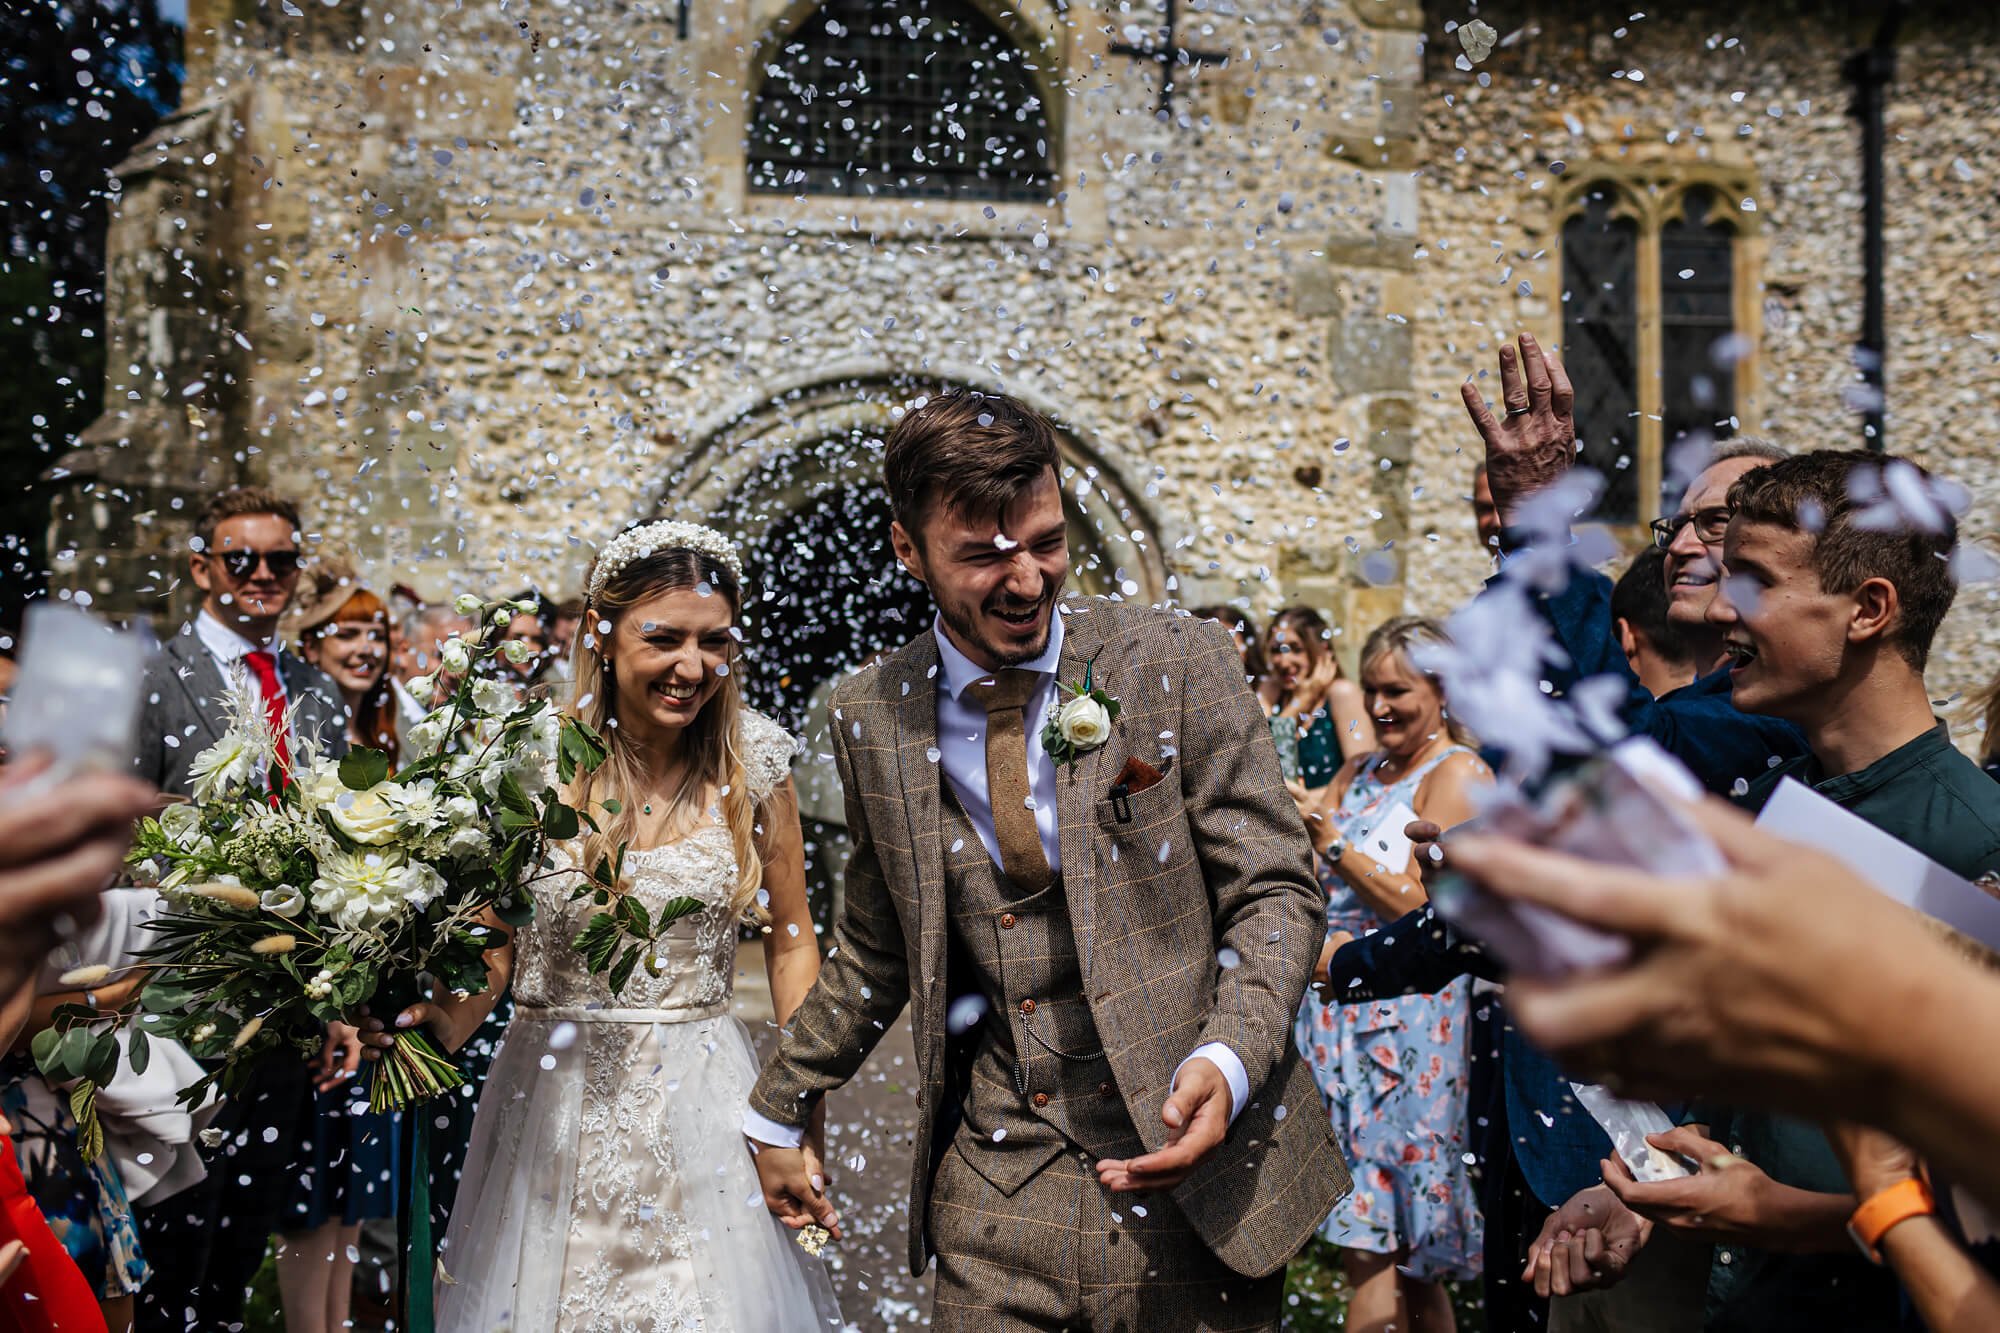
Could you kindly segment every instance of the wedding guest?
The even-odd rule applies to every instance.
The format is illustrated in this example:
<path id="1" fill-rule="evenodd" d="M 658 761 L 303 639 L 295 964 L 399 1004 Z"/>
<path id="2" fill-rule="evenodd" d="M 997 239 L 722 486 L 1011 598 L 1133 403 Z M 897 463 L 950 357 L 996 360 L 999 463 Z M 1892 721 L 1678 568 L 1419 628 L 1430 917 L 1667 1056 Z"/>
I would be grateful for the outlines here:
<path id="1" fill-rule="evenodd" d="M 1246 679 L 1254 690 L 1268 675 L 1261 639 L 1255 620 L 1248 612 L 1222 604 L 1191 608 L 1190 614 L 1198 619 L 1213 619 L 1227 628 L 1243 662 Z"/>
<path id="2" fill-rule="evenodd" d="M 1694 682 L 1698 673 L 1685 632 L 1670 616 L 1670 600 L 1664 570 L 1667 553 L 1656 545 L 1640 550 L 1613 587 L 1609 613 L 1631 672 L 1655 699 Z"/>
<path id="3" fill-rule="evenodd" d="M 332 1333 L 349 1325 L 354 1262 L 364 1221 L 395 1218 L 398 1200 L 399 1116 L 368 1112 L 366 1085 L 355 1078 L 363 1049 L 352 1028 L 336 1024 L 321 1057 L 315 1080 L 315 1099 L 292 1173 L 301 1186 L 280 1218 L 277 1272 L 288 1333 Z M 304 659 L 326 672 L 339 688 L 346 705 L 348 744 L 384 751 L 393 769 L 399 759 L 395 703 L 387 673 L 390 625 L 387 605 L 342 563 L 323 560 L 311 572 L 292 623 Z"/>
<path id="4" fill-rule="evenodd" d="M 1354 1191 L 1334 1208 L 1319 1234 L 1339 1247 L 1351 1287 L 1347 1327 L 1372 1330 L 1451 1329 L 1455 1319 L 1442 1280 L 1480 1275 L 1481 1222 L 1465 1161 L 1468 1125 L 1466 1053 L 1469 983 L 1454 983 L 1435 993 L 1351 1005 L 1327 1004 L 1310 995 L 1300 1009 L 1293 1036 L 1321 1088 L 1354 1177 Z M 1378 747 L 1347 761 L 1307 814 L 1329 903 L 1327 943 L 1316 978 L 1324 983 L 1336 933 L 1366 934 L 1426 901 L 1421 870 L 1406 854 L 1391 866 L 1378 860 L 1380 833 L 1398 838 L 1411 813 L 1449 829 L 1474 814 L 1472 793 L 1492 775 L 1450 720 L 1437 681 L 1412 666 L 1412 650 L 1446 641 L 1441 626 L 1418 618 L 1396 618 L 1376 629 L 1362 650 L 1362 689 Z"/>
<path id="5" fill-rule="evenodd" d="M 1548 1325 L 1547 1293 L 1522 1279 L 1559 1224 L 1554 1211 L 1599 1183 L 1610 1141 L 1571 1093 L 1569 1080 L 1546 1055 L 1520 1036 L 1501 997 L 1485 996 L 1474 1003 L 1472 1099 L 1486 1244 L 1484 1288 L 1490 1320 L 1504 1328 Z M 1635 733 L 1649 736 L 1689 766 L 1709 790 L 1721 794 L 1806 748 L 1792 723 L 1743 713 L 1731 703 L 1719 636 L 1709 629 L 1691 650 L 1704 676 L 1657 699 L 1634 674 L 1615 631 L 1608 578 L 1571 566 L 1564 586 L 1533 598 L 1565 660 L 1544 667 L 1549 689 L 1565 694 L 1586 678 L 1610 675 L 1626 684 L 1621 719 Z M 1575 460 L 1573 391 L 1559 361 L 1524 334 L 1518 347 L 1503 343 L 1498 356 L 1505 418 L 1496 418 L 1471 382 L 1461 393 L 1484 446 L 1484 474 L 1504 524 L 1537 493 L 1558 481 Z M 1656 525 L 1673 622 L 1684 630 L 1703 624 L 1719 578 L 1729 485 L 1785 453 L 1765 442 L 1729 441 L 1689 483 L 1673 518 Z M 1425 908 L 1341 949 L 1331 965 L 1340 995 L 1353 1000 L 1435 991 L 1463 974 L 1498 981 L 1499 969 L 1476 945 Z M 1668 1292 L 1657 1300 L 1669 1325 L 1679 1305 Z M 1500 529 L 1503 559 L 1520 528 Z M 1657 1275 L 1668 1286 L 1678 1273 Z"/>
<path id="6" fill-rule="evenodd" d="M 1929 475 L 1912 463 L 1861 452 L 1822 451 L 1786 459 L 1743 477 L 1731 488 L 1723 580 L 1707 614 L 1724 638 L 1734 702 L 1744 710 L 1788 719 L 1803 728 L 1811 752 L 1763 773 L 1740 794 L 1743 805 L 1758 810 L 1784 779 L 1793 778 L 1967 879 L 2000 868 L 2000 788 L 1951 745 L 1946 727 L 1934 715 L 1922 673 L 1932 641 L 1956 593 L 1949 562 L 1957 531 L 1949 517 L 1923 524 L 1865 511 L 1861 496 L 1880 486 L 1885 466 L 1901 469 L 1911 489 L 1930 490 Z M 1849 1245 L 1846 1226 L 1858 1203 L 1824 1134 L 1813 1124 L 1761 1111 L 1718 1106 L 1699 1108 L 1709 1132 L 1679 1129 L 1671 1146 L 1699 1163 L 1741 1154 L 1730 1170 L 1704 1168 L 1682 1181 L 1638 1183 L 1614 1163 L 1604 1182 L 1619 1203 L 1662 1225 L 1716 1242 L 1708 1299 L 1710 1327 L 1892 1329 L 1899 1321 L 1895 1287 Z"/>
<path id="7" fill-rule="evenodd" d="M 1323 617 L 1309 606 L 1295 605 L 1279 611 L 1265 635 L 1264 650 L 1268 673 L 1257 690 L 1274 722 L 1274 733 L 1280 737 L 1281 759 L 1286 755 L 1284 732 L 1296 734 L 1296 769 L 1287 764 L 1287 777 L 1309 789 L 1321 788 L 1331 781 L 1345 760 L 1372 751 L 1375 742 L 1359 687 L 1345 677 L 1331 647 L 1332 634 Z"/>
<path id="8" fill-rule="evenodd" d="M 344 706 L 334 682 L 277 643 L 277 629 L 297 590 L 302 522 L 293 502 L 263 487 L 238 487 L 213 495 L 197 515 L 190 556 L 191 578 L 204 595 L 200 612 L 166 642 L 148 665 L 136 773 L 170 795 L 190 795 L 194 759 L 225 732 L 232 689 L 265 714 L 277 733 L 279 778 L 289 763 L 293 727 L 312 735 L 323 755 L 342 756 L 347 748 Z M 156 1273 L 138 1303 L 137 1327 L 144 1333 L 181 1333 L 188 1329 L 225 1329 L 241 1320 L 245 1294 L 295 1182 L 287 1170 L 308 1111 L 306 1071 L 287 1057 L 268 1057 L 256 1064 L 212 1127 L 224 1133 L 222 1145 L 206 1154 L 210 1172 L 203 1183 L 158 1205 L 136 1209 L 142 1243 Z"/>

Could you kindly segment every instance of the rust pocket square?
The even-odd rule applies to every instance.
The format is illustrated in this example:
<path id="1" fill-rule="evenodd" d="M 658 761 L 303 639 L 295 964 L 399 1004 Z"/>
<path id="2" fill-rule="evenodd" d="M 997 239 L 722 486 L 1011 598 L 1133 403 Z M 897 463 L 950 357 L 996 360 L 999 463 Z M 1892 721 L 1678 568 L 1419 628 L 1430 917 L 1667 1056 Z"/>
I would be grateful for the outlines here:
<path id="1" fill-rule="evenodd" d="M 1113 784 L 1112 795 L 1137 795 L 1151 788 L 1163 779 L 1165 773 L 1135 756 L 1128 758 Z"/>

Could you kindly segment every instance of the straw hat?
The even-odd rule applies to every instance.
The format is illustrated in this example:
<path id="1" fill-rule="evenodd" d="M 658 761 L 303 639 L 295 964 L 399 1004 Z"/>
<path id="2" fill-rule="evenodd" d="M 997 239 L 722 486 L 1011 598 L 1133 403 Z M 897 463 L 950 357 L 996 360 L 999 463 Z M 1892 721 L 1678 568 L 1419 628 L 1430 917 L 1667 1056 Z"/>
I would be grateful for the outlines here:
<path id="1" fill-rule="evenodd" d="M 285 627 L 294 638 L 301 638 L 334 619 L 344 605 L 362 586 L 350 562 L 340 554 L 321 554 L 302 568 L 293 604 L 286 617 Z"/>

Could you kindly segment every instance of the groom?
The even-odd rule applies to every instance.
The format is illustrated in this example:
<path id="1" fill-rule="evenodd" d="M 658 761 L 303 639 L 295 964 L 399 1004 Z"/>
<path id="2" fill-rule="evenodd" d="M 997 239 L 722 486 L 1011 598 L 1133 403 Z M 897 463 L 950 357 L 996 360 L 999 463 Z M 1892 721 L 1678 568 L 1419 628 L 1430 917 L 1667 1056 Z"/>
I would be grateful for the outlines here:
<path id="1" fill-rule="evenodd" d="M 1004 396 L 959 391 L 928 400 L 896 425 L 884 455 L 895 555 L 939 605 L 935 627 L 833 693 L 830 728 L 853 847 L 833 949 L 754 1089 L 746 1121 L 768 1205 L 791 1226 L 835 1222 L 809 1135 L 824 1094 L 848 1081 L 907 1003 L 913 1008 L 920 1092 L 910 1222 L 913 1271 L 936 1255 L 935 1329 L 1275 1330 L 1286 1263 L 1350 1186 L 1320 1095 L 1291 1045 L 1291 1024 L 1322 944 L 1324 897 L 1312 874 L 1311 848 L 1228 634 L 1212 623 L 1115 602 L 1062 597 L 1069 562 L 1055 431 L 1043 416 Z M 1051 708 L 1085 682 L 1121 706 L 1109 728 L 1072 725 L 1053 756 L 1043 734 Z"/>

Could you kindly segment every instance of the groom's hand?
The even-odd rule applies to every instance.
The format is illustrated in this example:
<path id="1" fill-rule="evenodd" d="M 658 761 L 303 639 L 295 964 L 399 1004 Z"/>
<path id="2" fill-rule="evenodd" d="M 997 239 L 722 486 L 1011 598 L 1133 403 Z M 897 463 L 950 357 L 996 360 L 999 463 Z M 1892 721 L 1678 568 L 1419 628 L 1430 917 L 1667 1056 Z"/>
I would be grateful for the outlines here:
<path id="1" fill-rule="evenodd" d="M 1114 1192 L 1170 1190 L 1180 1184 L 1225 1140 L 1231 1121 L 1232 1097 L 1227 1079 L 1215 1064 L 1204 1057 L 1189 1060 L 1181 1071 L 1174 1089 L 1162 1110 L 1162 1121 L 1168 1128 L 1166 1148 L 1132 1159 L 1096 1163 L 1101 1185 Z"/>
<path id="2" fill-rule="evenodd" d="M 835 1240 L 842 1238 L 838 1215 L 826 1193 L 826 1178 L 821 1156 L 810 1137 L 800 1148 L 785 1148 L 752 1141 L 753 1159 L 767 1207 L 785 1226 L 798 1231 L 814 1223 L 824 1226 Z"/>

